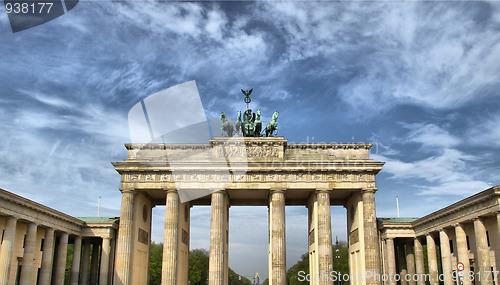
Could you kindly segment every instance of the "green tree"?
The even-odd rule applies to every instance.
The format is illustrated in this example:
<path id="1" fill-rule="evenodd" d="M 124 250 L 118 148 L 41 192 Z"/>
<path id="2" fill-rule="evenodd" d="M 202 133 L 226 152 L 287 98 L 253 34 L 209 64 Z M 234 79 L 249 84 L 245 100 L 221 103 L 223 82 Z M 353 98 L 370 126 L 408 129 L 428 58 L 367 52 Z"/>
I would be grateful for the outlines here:
<path id="1" fill-rule="evenodd" d="M 304 282 L 299 281 L 299 272 L 303 271 L 306 274 L 310 273 L 309 272 L 309 255 L 310 254 L 306 253 L 302 255 L 300 260 L 294 265 L 288 269 L 287 274 L 288 284 L 292 285 L 299 284 L 304 284 Z"/>
<path id="2" fill-rule="evenodd" d="M 207 284 L 209 265 L 209 252 L 205 249 L 196 249 L 189 252 L 189 275 L 188 280 L 189 278 L 190 285 L 203 285 Z"/>
<path id="3" fill-rule="evenodd" d="M 349 273 L 348 260 L 349 253 L 348 252 L 348 247 L 346 242 L 340 241 L 338 247 L 338 252 L 336 244 L 332 245 L 333 253 L 333 270 L 341 274 L 341 275 Z M 301 284 L 307 284 L 307 281 L 299 281 L 300 276 L 306 276 L 309 272 L 309 255 L 310 254 L 306 253 L 301 256 L 301 258 L 296 264 L 289 268 L 287 272 L 287 276 L 288 284 L 292 285 Z M 299 276 L 299 272 L 303 272 L 303 273 Z M 342 283 L 346 284 L 349 282 L 344 282 Z M 315 276 L 311 276 L 312 279 Z"/>
<path id="4" fill-rule="evenodd" d="M 251 285 L 251 281 L 247 278 L 238 274 L 237 274 L 230 268 L 229 267 L 228 280 L 228 284 L 231 285 Z M 241 281 L 240 279 L 241 277 Z"/>
<path id="5" fill-rule="evenodd" d="M 150 261 L 149 268 L 150 266 L 149 275 L 149 284 L 152 285 L 157 285 L 161 284 L 162 263 L 163 245 L 162 243 L 158 243 L 152 242 L 150 246 Z"/>
<path id="6" fill-rule="evenodd" d="M 71 272 L 71 267 L 73 258 L 74 244 L 68 244 L 67 253 L 66 265 L 65 272 L 65 276 L 64 283 L 65 285 L 69 285 L 70 284 Z"/>

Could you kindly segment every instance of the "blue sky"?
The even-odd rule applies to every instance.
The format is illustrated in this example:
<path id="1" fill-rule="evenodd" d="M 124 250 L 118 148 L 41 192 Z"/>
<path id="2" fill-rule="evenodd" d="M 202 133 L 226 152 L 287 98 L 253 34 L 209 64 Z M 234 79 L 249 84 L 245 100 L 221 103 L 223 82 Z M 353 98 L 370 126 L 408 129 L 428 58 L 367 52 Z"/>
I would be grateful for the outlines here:
<path id="1" fill-rule="evenodd" d="M 384 2 L 199 2 L 191 3 L 82 1 L 73 10 L 50 22 L 19 33 L 12 33 L 4 7 L 0 8 L 0 47 L 2 51 L 0 81 L 0 187 L 74 216 L 96 215 L 98 197 L 102 196 L 101 215 L 118 216 L 120 207 L 119 176 L 109 162 L 124 160 L 127 154 L 123 144 L 129 141 L 127 114 L 132 106 L 153 93 L 195 79 L 207 117 L 218 117 L 220 110 L 232 115 L 245 108 L 240 90 L 254 88 L 252 106 L 261 109 L 265 124 L 275 110 L 280 110 L 279 131 L 290 142 L 373 142 L 372 157 L 387 164 L 377 178 L 377 216 L 396 216 L 395 195 L 399 196 L 402 217 L 422 216 L 494 185 L 500 184 L 500 2 L 461 1 L 455 2 L 388 1 Z M 249 277 L 256 271 L 267 277 L 267 208 L 231 207 L 230 267 Z M 291 266 L 307 249 L 306 210 L 302 207 L 287 207 L 287 265 Z M 195 207 L 192 211 L 191 248 L 209 247 L 209 207 Z M 333 206 L 333 227 L 340 240 L 346 240 L 345 209 Z M 161 241 L 164 207 L 158 207 L 155 211 L 153 240 Z"/>

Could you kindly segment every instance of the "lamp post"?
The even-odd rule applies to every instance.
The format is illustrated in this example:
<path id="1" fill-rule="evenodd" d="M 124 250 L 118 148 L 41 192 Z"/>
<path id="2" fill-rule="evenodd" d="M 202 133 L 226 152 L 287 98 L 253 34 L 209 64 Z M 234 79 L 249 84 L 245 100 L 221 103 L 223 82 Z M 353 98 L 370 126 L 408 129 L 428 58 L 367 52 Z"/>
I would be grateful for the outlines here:
<path id="1" fill-rule="evenodd" d="M 340 260 L 339 249 L 339 245 L 338 236 L 336 236 L 336 245 L 335 256 L 336 270 L 339 275 L 337 276 L 340 276 L 340 271 L 339 264 Z M 342 282 L 339 277 L 339 280 L 337 280 L 337 284 L 342 284 Z"/>

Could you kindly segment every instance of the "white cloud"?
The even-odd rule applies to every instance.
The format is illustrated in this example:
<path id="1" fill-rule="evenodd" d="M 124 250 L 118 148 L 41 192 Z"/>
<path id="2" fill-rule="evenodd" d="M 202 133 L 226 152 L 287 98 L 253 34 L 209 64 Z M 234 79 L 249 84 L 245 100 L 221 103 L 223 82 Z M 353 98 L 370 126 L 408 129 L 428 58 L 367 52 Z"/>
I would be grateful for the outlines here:
<path id="1" fill-rule="evenodd" d="M 420 188 L 422 190 L 417 194 L 426 195 L 446 195 L 451 194 L 464 196 L 472 194 L 492 186 L 478 178 L 482 173 L 470 165 L 479 158 L 466 154 L 458 150 L 452 149 L 445 149 L 437 155 L 411 162 L 405 162 L 398 159 L 392 159 L 383 155 L 375 154 L 371 155 L 373 159 L 386 162 L 383 171 L 391 175 L 390 180 L 398 180 Z"/>
<path id="2" fill-rule="evenodd" d="M 18 89 L 17 91 L 23 94 L 29 95 L 30 96 L 36 100 L 41 102 L 45 104 L 60 108 L 69 108 L 74 107 L 74 104 L 64 99 L 56 97 L 41 93 L 41 92 L 23 89 Z"/>
<path id="3" fill-rule="evenodd" d="M 470 127 L 466 133 L 469 142 L 475 145 L 490 146 L 500 147 L 500 113 L 499 113 L 488 116 L 482 120 Z"/>
<path id="4" fill-rule="evenodd" d="M 411 130 L 408 136 L 407 141 L 411 142 L 420 143 L 424 147 L 451 147 L 456 145 L 460 143 L 460 139 L 452 135 L 447 131 L 443 129 L 437 125 L 432 123 L 416 123 L 412 124 L 403 124 L 404 127 Z"/>

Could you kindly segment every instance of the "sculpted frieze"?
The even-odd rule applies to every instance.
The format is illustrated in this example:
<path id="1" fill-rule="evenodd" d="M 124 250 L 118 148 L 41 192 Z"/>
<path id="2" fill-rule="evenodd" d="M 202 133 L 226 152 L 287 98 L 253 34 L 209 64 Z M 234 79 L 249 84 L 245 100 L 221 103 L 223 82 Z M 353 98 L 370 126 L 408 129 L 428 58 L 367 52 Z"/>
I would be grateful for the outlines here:
<path id="1" fill-rule="evenodd" d="M 278 146 L 271 146 L 267 145 L 263 146 L 258 146 L 236 145 L 232 145 L 228 146 L 217 146 L 216 156 L 220 158 L 222 157 L 233 158 L 233 157 L 240 158 L 254 158 L 275 157 L 279 157 L 279 150 Z"/>
<path id="2" fill-rule="evenodd" d="M 374 174 L 360 173 L 335 173 L 313 172 L 300 171 L 296 172 L 290 172 L 286 171 L 280 172 L 248 172 L 242 175 L 238 175 L 237 180 L 233 174 L 226 173 L 220 174 L 200 172 L 193 172 L 187 171 L 183 172 L 153 174 L 147 173 L 143 174 L 133 173 L 124 175 L 124 182 L 201 182 L 233 182 L 237 181 L 242 182 L 331 182 L 354 183 L 360 182 L 369 185 L 366 187 L 375 187 L 374 178 Z"/>

